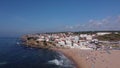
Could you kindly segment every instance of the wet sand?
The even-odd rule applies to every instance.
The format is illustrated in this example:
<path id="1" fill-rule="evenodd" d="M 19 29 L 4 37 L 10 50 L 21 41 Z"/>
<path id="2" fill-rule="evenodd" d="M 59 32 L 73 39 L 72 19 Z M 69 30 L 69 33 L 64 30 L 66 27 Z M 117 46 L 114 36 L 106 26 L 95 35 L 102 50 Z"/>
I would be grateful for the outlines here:
<path id="1" fill-rule="evenodd" d="M 60 52 L 61 52 L 70 59 L 74 62 L 77 68 L 120 68 L 120 50 L 110 50 L 108 51 L 104 50 L 100 51 L 86 50 L 74 49 L 76 48 L 72 49 L 53 49 Z"/>

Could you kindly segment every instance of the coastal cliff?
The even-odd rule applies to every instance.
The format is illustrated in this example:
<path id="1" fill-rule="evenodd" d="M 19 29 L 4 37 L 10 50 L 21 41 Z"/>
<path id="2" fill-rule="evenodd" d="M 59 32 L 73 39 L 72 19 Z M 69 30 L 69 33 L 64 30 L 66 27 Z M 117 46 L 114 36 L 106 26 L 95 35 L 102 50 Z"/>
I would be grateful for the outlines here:
<path id="1" fill-rule="evenodd" d="M 27 35 L 23 35 L 25 36 L 22 36 L 21 41 L 22 39 L 22 44 L 26 46 L 34 47 L 39 48 L 51 48 L 55 47 L 55 44 L 53 42 L 41 41 L 37 41 L 37 38 L 35 37 L 31 37 Z"/>

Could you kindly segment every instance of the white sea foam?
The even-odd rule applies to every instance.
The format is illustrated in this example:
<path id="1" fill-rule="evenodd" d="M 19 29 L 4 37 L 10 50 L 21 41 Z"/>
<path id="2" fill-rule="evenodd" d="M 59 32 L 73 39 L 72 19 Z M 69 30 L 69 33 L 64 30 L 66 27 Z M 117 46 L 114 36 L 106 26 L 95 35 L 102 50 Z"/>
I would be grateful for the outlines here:
<path id="1" fill-rule="evenodd" d="M 63 62 L 59 61 L 61 60 L 55 59 L 53 60 L 48 61 L 48 63 L 52 64 L 59 65 L 61 66 Z"/>
<path id="2" fill-rule="evenodd" d="M 72 63 L 74 62 L 72 62 L 65 56 L 61 53 L 59 53 L 59 54 L 55 59 L 48 61 L 49 64 L 53 64 L 63 67 L 67 68 L 65 67 L 70 68 L 75 68 L 74 64 Z"/>

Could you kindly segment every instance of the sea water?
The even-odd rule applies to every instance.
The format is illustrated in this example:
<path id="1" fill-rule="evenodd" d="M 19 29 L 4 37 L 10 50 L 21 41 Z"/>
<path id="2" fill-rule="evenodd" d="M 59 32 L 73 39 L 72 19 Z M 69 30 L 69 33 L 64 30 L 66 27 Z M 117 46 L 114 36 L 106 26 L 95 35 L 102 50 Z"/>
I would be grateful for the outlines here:
<path id="1" fill-rule="evenodd" d="M 62 54 L 57 52 L 43 49 L 32 48 L 26 47 L 17 43 L 19 40 L 18 38 L 8 37 L 7 38 L 3 37 L 5 38 L 0 38 L 0 68 L 75 68 L 74 64 L 66 57 Z"/>

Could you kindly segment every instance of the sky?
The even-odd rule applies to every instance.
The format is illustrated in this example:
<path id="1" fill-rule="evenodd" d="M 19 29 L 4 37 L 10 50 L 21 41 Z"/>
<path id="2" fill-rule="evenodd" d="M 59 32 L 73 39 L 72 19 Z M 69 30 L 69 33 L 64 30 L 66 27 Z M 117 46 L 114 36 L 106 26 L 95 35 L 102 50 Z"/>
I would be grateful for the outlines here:
<path id="1" fill-rule="evenodd" d="M 120 30 L 120 0 L 0 0 L 0 34 L 1 36 L 5 35 L 9 35 L 13 36 L 19 34 L 31 33 L 50 32 L 69 31 L 86 31 L 105 30 Z"/>

